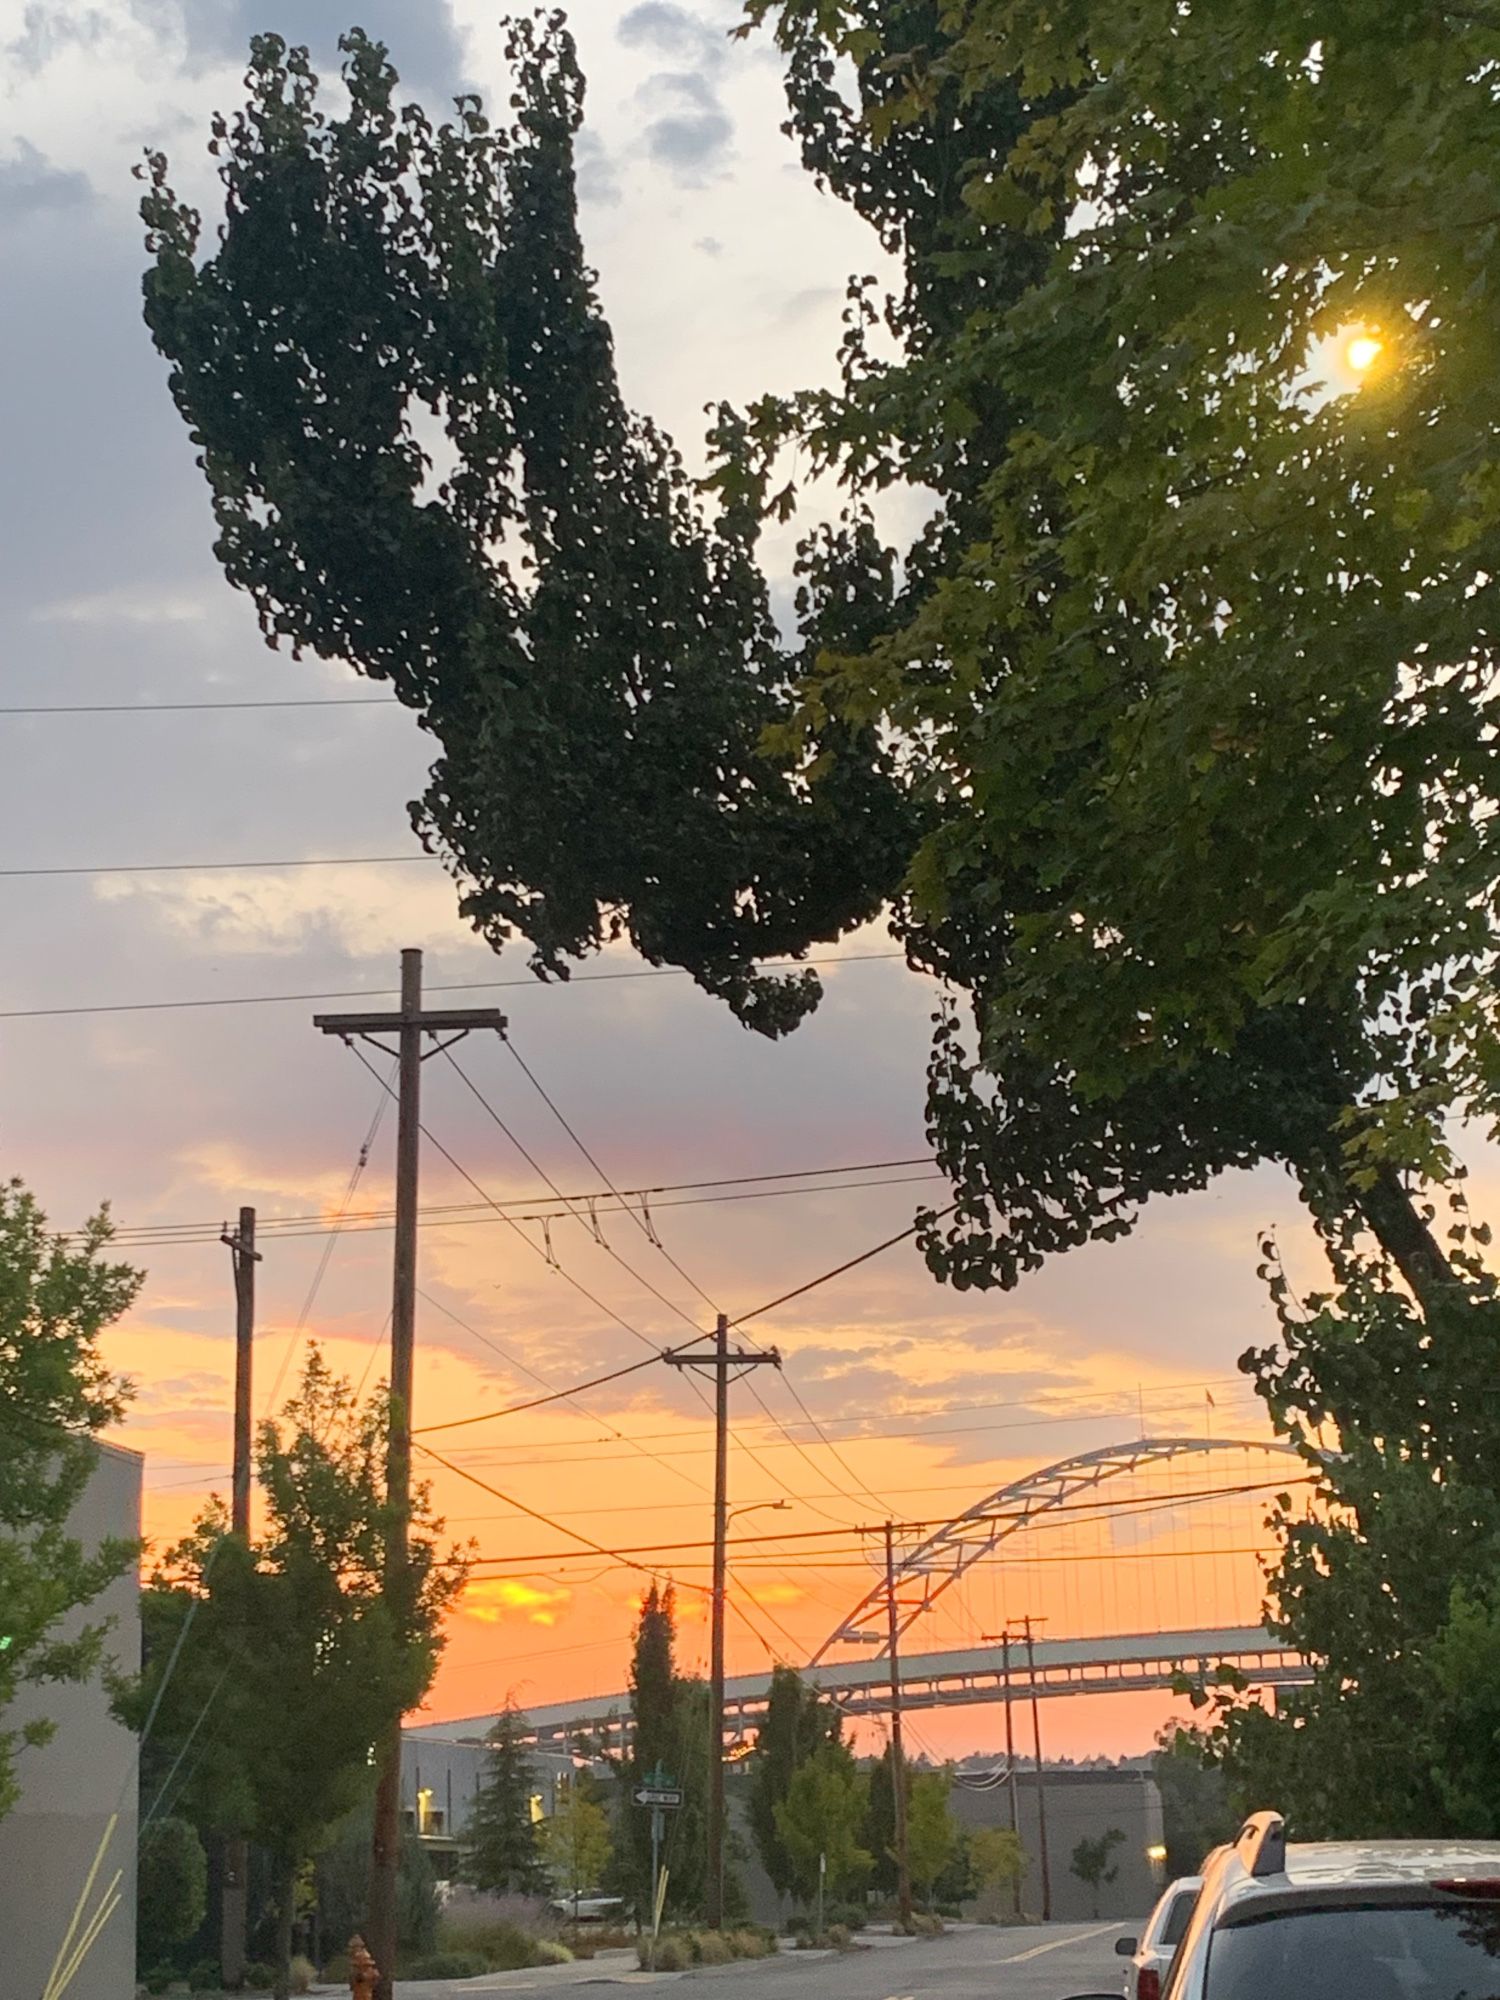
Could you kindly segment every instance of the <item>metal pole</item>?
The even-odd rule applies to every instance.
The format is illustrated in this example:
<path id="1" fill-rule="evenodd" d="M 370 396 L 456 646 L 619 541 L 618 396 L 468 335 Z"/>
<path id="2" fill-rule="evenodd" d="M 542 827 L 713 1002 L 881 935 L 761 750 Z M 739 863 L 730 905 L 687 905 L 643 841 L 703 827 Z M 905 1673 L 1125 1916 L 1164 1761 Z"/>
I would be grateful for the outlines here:
<path id="1" fill-rule="evenodd" d="M 884 1526 L 888 1623 L 888 1654 L 890 1671 L 891 1747 L 894 1828 L 898 1882 L 898 1917 L 903 1930 L 911 1931 L 913 1913 L 909 1853 L 906 1786 L 899 1656 L 899 1618 L 896 1594 L 893 1523 L 888 1519 Z"/>
<path id="2" fill-rule="evenodd" d="M 663 1828 L 663 1814 L 661 1808 L 653 1806 L 651 1816 L 651 1848 L 652 1854 L 651 1877 L 651 1902 L 653 1925 L 648 1957 L 650 1970 L 655 1970 L 656 1930 L 656 1913 L 660 1898 L 660 1851 Z"/>
<path id="3" fill-rule="evenodd" d="M 390 1398 L 387 1462 L 387 1498 L 391 1516 L 385 1561 L 385 1593 L 399 1623 L 404 1626 L 408 1613 L 411 1432 L 414 1358 L 422 1041 L 422 953 L 408 948 L 401 953 L 401 984 Z M 379 1969 L 375 2000 L 392 2000 L 397 1942 L 398 1876 L 401 1839 L 401 1716 L 389 1721 L 379 1749 L 379 1771 L 375 1801 L 367 1940 Z"/>
<path id="4" fill-rule="evenodd" d="M 1045 1786 L 1033 1642 L 1032 1619 L 1028 1614 L 1024 1622 L 1024 1627 L 1031 1695 L 1037 1792 L 1039 1850 L 1042 1896 L 1042 1916 L 1044 1922 L 1051 1920 L 1052 1908 L 1050 1862 L 1047 1831 Z"/>
<path id="5" fill-rule="evenodd" d="M 1010 1829 L 1019 1839 L 1019 1822 L 1011 1684 L 1010 1653 L 1010 1636 L 1008 1630 L 1001 1637 L 1004 1686 L 1005 1731 L 1007 1766 L 1007 1783 Z M 1018 1918 L 1021 1912 L 1021 1878 L 1019 1873 L 1012 1878 L 1013 1912 Z"/>
<path id="6" fill-rule="evenodd" d="M 725 1797 L 723 1756 L 727 1498 L 728 1399 L 728 1320 L 722 1313 L 717 1316 L 715 1335 L 715 1434 L 716 1440 L 710 1682 L 709 1783 L 707 1823 L 708 1875 L 706 1905 L 707 1923 L 712 1930 L 723 1928 Z"/>

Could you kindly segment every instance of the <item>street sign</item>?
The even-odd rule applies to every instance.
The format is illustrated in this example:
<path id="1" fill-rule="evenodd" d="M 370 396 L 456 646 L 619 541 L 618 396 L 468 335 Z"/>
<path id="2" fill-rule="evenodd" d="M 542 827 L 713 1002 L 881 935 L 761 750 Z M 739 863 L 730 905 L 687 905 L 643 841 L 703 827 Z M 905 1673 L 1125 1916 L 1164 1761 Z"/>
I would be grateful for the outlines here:
<path id="1" fill-rule="evenodd" d="M 633 1796 L 637 1805 L 662 1809 L 677 1809 L 682 1806 L 684 1794 L 680 1788 L 663 1787 L 647 1785 L 635 1788 Z"/>

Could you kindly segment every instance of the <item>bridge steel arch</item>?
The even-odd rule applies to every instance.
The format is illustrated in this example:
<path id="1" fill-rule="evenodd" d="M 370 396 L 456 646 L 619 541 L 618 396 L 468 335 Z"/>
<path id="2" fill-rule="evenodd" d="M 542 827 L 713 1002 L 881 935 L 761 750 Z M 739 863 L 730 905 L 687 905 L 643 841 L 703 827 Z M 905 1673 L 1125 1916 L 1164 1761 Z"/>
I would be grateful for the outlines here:
<path id="1" fill-rule="evenodd" d="M 1297 1447 L 1285 1441 L 1179 1437 L 1138 1440 L 1069 1457 L 991 1492 L 900 1559 L 895 1572 L 900 1635 L 974 1565 L 1006 1541 L 1100 1486 L 1149 1466 L 1168 1463 L 1185 1456 L 1235 1451 L 1300 1457 Z M 809 1667 L 816 1667 L 836 1645 L 878 1637 L 870 1656 L 878 1659 L 888 1653 L 888 1606 L 886 1582 L 881 1578 L 812 1656 Z M 921 1596 L 903 1599 L 900 1586 L 915 1578 L 921 1580 Z"/>

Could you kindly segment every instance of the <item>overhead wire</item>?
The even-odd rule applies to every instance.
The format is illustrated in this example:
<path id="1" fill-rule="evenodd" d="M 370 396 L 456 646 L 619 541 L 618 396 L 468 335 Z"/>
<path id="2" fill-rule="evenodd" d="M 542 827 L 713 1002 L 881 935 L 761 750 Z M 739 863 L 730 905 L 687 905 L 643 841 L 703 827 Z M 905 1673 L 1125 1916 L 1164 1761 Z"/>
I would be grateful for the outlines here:
<path id="1" fill-rule="evenodd" d="M 147 715 L 164 713 L 327 708 L 357 706 L 383 706 L 393 708 L 403 706 L 395 696 L 343 696 L 339 697 L 240 699 L 220 701 L 185 701 L 24 705 L 0 705 L 0 716 L 99 714 Z"/>
<path id="2" fill-rule="evenodd" d="M 506 1043 L 532 1086 L 583 1158 L 618 1200 L 620 1193 L 597 1159 L 530 1066 L 519 1056 L 507 1035 Z M 622 1202 L 649 1243 L 714 1311 L 719 1310 L 714 1299 L 665 1247 L 658 1234 Z M 516 1137 L 494 1107 L 446 1050 L 445 1053 L 470 1090 L 508 1139 L 555 1190 L 555 1184 Z M 610 1245 L 601 1232 L 595 1231 L 597 1241 L 616 1262 L 701 1335 L 696 1322 Z M 774 1469 L 765 1466 L 742 1438 L 735 1443 L 788 1498 L 796 1497 Z M 701 1404 L 708 1400 L 700 1384 L 691 1384 Z M 803 1500 L 815 1512 L 823 1512 L 813 1501 Z"/>
<path id="3" fill-rule="evenodd" d="M 274 1404 L 294 1354 L 298 1349 L 328 1270 L 339 1236 L 339 1225 L 352 1200 L 369 1162 L 370 1154 L 384 1118 L 390 1093 L 390 1084 L 377 1076 L 384 1094 L 377 1099 L 375 1109 L 364 1138 L 360 1145 L 334 1226 L 327 1240 L 294 1328 L 284 1349 L 270 1389 L 262 1407 L 267 1412 Z"/>
<path id="4" fill-rule="evenodd" d="M 144 1013 L 318 1002 L 339 999 L 366 999 L 392 997 L 398 988 L 364 988 L 242 996 L 210 996 L 182 999 L 0 1009 L 0 1019 L 29 1019 L 127 1013 Z M 565 978 L 543 980 L 534 975 L 523 978 L 435 983 L 426 987 L 428 993 L 572 987 L 629 980 L 675 979 L 691 976 L 684 967 L 646 967 L 603 972 L 570 974 Z M 841 964 L 887 962 L 905 958 L 901 951 L 831 954 L 815 957 L 763 960 L 762 965 L 791 970 Z M 330 865 L 326 863 L 256 864 L 257 866 Z M 400 860 L 420 860 L 426 856 L 403 856 Z M 190 869 L 201 864 L 182 864 Z M 72 870 L 88 874 L 95 870 Z"/>
<path id="5" fill-rule="evenodd" d="M 32 865 L 0 868 L 0 878 L 108 876 L 129 874 L 194 873 L 409 864 L 417 863 L 436 864 L 442 857 L 425 853 L 396 855 L 317 857 L 296 857 L 285 859 L 243 859 L 125 864 Z"/>
<path id="6" fill-rule="evenodd" d="M 939 1173 L 834 1183 L 832 1176 L 855 1173 L 880 1173 L 921 1161 L 862 1163 L 623 1189 L 617 1196 L 608 1190 L 557 1195 L 558 1209 L 544 1217 L 535 1211 L 549 1199 L 543 1194 L 500 1198 L 493 1202 L 446 1202 L 419 1205 L 419 1226 L 454 1226 L 473 1218 L 488 1220 L 496 1205 L 514 1215 L 522 1223 L 559 1219 L 580 1204 L 600 1214 L 617 1212 L 606 1205 L 615 1199 L 628 1206 L 632 1198 L 658 1202 L 663 1207 L 693 1206 L 752 1199 L 809 1195 L 911 1185 L 942 1177 Z M 110 1241 L 120 1247 L 154 1247 L 176 1243 L 219 1242 L 222 1221 L 114 1224 Z M 263 1217 L 258 1220 L 258 1236 L 282 1238 L 326 1234 L 332 1225 L 324 1214 L 300 1214 Z M 388 1229 L 394 1224 L 394 1207 L 348 1210 L 342 1219 L 345 1230 Z M 825 1185 L 784 1189 L 761 1184 L 792 1180 L 822 1180 Z M 669 1198 L 696 1189 L 730 1189 L 729 1193 L 705 1194 L 689 1201 Z M 71 1241 L 82 1232 L 62 1232 Z"/>
<path id="7" fill-rule="evenodd" d="M 827 1283 L 918 1234 L 925 1223 L 918 1222 L 812 1279 L 751 1310 L 737 1316 L 730 1322 L 738 1327 L 749 1320 L 761 1317 Z M 955 1201 L 935 1213 L 931 1220 L 939 1220 L 952 1213 L 957 1205 Z"/>

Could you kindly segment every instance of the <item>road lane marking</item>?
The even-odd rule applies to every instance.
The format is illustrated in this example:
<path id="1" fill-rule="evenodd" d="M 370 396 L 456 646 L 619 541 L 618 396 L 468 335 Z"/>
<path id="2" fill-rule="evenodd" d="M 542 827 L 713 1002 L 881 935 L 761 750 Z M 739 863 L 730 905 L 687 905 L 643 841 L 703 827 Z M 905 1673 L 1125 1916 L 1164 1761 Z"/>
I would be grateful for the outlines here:
<path id="1" fill-rule="evenodd" d="M 1022 1963 L 1063 1947 L 1083 1943 L 1117 1930 L 1119 1925 L 1113 1922 L 1095 1927 L 1080 1934 L 1075 1933 L 1063 1938 L 1050 1940 L 1013 1956 L 997 1961 L 1001 1963 Z"/>

